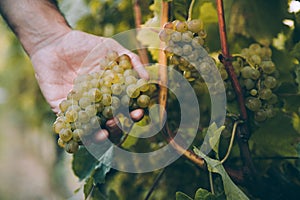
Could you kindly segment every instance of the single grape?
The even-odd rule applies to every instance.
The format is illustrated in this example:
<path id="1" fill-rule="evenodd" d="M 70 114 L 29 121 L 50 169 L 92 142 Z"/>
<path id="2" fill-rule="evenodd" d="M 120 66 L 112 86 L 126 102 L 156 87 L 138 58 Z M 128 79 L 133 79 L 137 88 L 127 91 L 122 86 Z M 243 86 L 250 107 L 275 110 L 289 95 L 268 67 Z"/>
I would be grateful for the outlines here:
<path id="1" fill-rule="evenodd" d="M 186 43 L 190 43 L 192 41 L 193 37 L 193 33 L 191 31 L 187 31 L 183 33 L 182 34 L 182 41 Z"/>
<path id="2" fill-rule="evenodd" d="M 256 89 L 251 89 L 250 91 L 250 95 L 255 96 L 259 93 L 258 92 Z"/>
<path id="3" fill-rule="evenodd" d="M 246 103 L 245 104 L 248 109 L 252 111 L 257 111 L 261 108 L 262 104 L 262 102 L 257 98 L 253 97 L 249 97 L 246 99 Z"/>
<path id="4" fill-rule="evenodd" d="M 137 78 L 133 76 L 129 76 L 125 77 L 125 83 L 126 85 L 135 84 L 137 82 Z"/>
<path id="5" fill-rule="evenodd" d="M 81 137 L 83 137 L 84 133 L 82 129 L 75 129 L 73 132 L 73 140 L 77 142 L 81 141 Z"/>
<path id="6" fill-rule="evenodd" d="M 254 117 L 255 121 L 260 122 L 262 122 L 266 120 L 267 118 L 267 114 L 265 110 L 257 110 L 259 111 L 255 112 L 255 116 Z"/>
<path id="7" fill-rule="evenodd" d="M 62 120 L 56 120 L 53 125 L 53 129 L 55 133 L 59 134 L 59 133 L 62 129 L 67 128 L 66 122 Z"/>
<path id="8" fill-rule="evenodd" d="M 89 117 L 95 116 L 97 113 L 97 107 L 96 109 L 95 105 L 90 105 L 85 108 L 85 112 L 87 113 Z"/>
<path id="9" fill-rule="evenodd" d="M 68 122 L 75 122 L 78 118 L 78 112 L 74 109 L 69 109 L 71 110 L 67 110 L 65 114 L 66 120 Z"/>
<path id="10" fill-rule="evenodd" d="M 72 139 L 72 133 L 71 129 L 66 128 L 62 129 L 59 133 L 59 137 L 65 142 L 67 142 Z"/>
<path id="11" fill-rule="evenodd" d="M 198 19 L 194 19 L 192 20 L 187 22 L 188 30 L 192 31 L 193 33 L 197 33 L 201 31 L 202 29 L 203 31 L 203 24 L 202 20 Z"/>
<path id="12" fill-rule="evenodd" d="M 178 21 L 175 26 L 176 30 L 176 31 L 180 32 L 184 32 L 188 30 L 188 26 L 186 22 L 184 21 Z"/>
<path id="13" fill-rule="evenodd" d="M 183 55 L 190 55 L 192 53 L 193 49 L 191 45 L 187 44 L 185 44 L 182 48 Z"/>
<path id="14" fill-rule="evenodd" d="M 180 42 L 182 38 L 182 34 L 179 32 L 174 31 L 171 35 L 171 40 L 175 42 Z"/>
<path id="15" fill-rule="evenodd" d="M 121 94 L 123 90 L 123 89 L 122 85 L 117 83 L 118 84 L 113 84 L 111 87 L 112 94 L 117 95 Z"/>
<path id="16" fill-rule="evenodd" d="M 264 73 L 269 74 L 271 74 L 275 71 L 276 67 L 275 69 L 275 64 L 271 61 L 262 61 L 260 66 L 261 66 L 262 69 Z"/>
<path id="17" fill-rule="evenodd" d="M 139 96 L 140 92 L 139 88 L 137 88 L 135 84 L 131 84 L 127 86 L 126 91 L 127 95 L 131 98 L 135 98 Z"/>
<path id="18" fill-rule="evenodd" d="M 94 102 L 98 102 L 101 101 L 102 97 L 102 95 L 101 91 L 97 88 L 92 88 L 88 91 L 88 95 L 89 99 L 90 99 Z"/>
<path id="19" fill-rule="evenodd" d="M 57 143 L 61 148 L 64 148 L 66 143 L 60 138 L 58 138 Z"/>
<path id="20" fill-rule="evenodd" d="M 265 89 L 262 89 L 258 91 L 259 93 L 259 97 L 264 100 L 267 100 L 271 98 L 272 96 L 272 90 L 268 88 L 263 88 Z"/>
<path id="21" fill-rule="evenodd" d="M 123 71 L 124 70 L 132 69 L 132 66 L 130 60 L 129 60 L 123 59 L 125 60 L 121 60 L 119 63 L 119 65 L 122 69 L 123 67 Z"/>
<path id="22" fill-rule="evenodd" d="M 148 107 L 150 102 L 150 97 L 147 95 L 140 95 L 137 100 L 137 103 L 139 107 L 144 108 Z"/>
<path id="23" fill-rule="evenodd" d="M 114 112 L 114 108 L 111 106 L 106 106 L 103 111 L 102 114 L 106 119 L 112 119 L 113 117 Z"/>
<path id="24" fill-rule="evenodd" d="M 106 106 L 111 105 L 112 99 L 110 94 L 103 94 L 103 96 L 102 101 L 101 101 L 104 106 Z"/>
<path id="25" fill-rule="evenodd" d="M 115 96 L 113 96 L 112 99 L 111 107 L 112 106 L 116 109 L 118 109 L 119 108 L 121 103 L 119 98 Z"/>
<path id="26" fill-rule="evenodd" d="M 255 82 L 251 79 L 244 79 L 243 82 L 244 82 L 244 86 L 245 86 L 247 90 L 250 90 L 254 88 L 255 86 Z"/>
<path id="27" fill-rule="evenodd" d="M 65 151 L 69 153 L 73 153 L 77 152 L 77 151 L 79 147 L 78 143 L 75 141 L 72 140 L 70 141 L 69 142 L 65 144 Z"/>
<path id="28" fill-rule="evenodd" d="M 267 76 L 264 80 L 264 86 L 271 89 L 275 88 L 277 84 L 277 81 L 275 77 L 271 76 Z"/>
<path id="29" fill-rule="evenodd" d="M 149 90 L 149 85 L 147 80 L 143 79 L 139 79 L 136 84 L 137 84 L 137 86 L 141 92 L 147 92 L 145 91 Z"/>
<path id="30" fill-rule="evenodd" d="M 78 114 L 78 121 L 82 123 L 87 123 L 89 120 L 90 119 L 89 116 L 86 111 L 79 111 Z"/>
<path id="31" fill-rule="evenodd" d="M 79 106 L 84 109 L 85 108 L 89 105 L 91 105 L 91 101 L 92 102 L 90 98 L 88 97 L 82 97 L 79 101 Z"/>

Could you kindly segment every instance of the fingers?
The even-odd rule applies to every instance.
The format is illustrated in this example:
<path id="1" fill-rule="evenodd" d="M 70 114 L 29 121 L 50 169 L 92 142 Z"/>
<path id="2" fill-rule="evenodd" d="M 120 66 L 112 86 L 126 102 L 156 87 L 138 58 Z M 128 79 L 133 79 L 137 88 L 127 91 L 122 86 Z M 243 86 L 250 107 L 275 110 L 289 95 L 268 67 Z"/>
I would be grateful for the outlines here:
<path id="1" fill-rule="evenodd" d="M 131 119 L 136 122 L 141 120 L 143 118 L 144 114 L 144 110 L 142 109 L 135 109 L 137 110 L 133 110 L 130 114 Z"/>

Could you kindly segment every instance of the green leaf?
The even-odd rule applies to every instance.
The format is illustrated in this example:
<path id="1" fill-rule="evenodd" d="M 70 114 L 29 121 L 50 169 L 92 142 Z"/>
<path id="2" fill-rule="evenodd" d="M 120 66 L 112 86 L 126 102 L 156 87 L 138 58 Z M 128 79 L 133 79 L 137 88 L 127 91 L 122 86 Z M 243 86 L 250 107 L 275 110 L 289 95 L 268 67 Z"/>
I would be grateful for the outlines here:
<path id="1" fill-rule="evenodd" d="M 112 163 L 113 155 L 113 146 L 111 146 L 101 157 L 99 160 L 99 164 L 95 167 L 95 170 L 93 176 L 95 184 L 101 184 L 105 182 L 105 180 L 106 174 L 110 171 Z"/>
<path id="2" fill-rule="evenodd" d="M 210 158 L 201 152 L 199 149 L 195 148 L 194 147 L 194 152 L 199 156 L 201 157 L 206 161 L 209 171 L 220 174 L 222 178 L 224 189 L 226 197 L 228 200 L 235 199 L 243 200 L 247 200 L 249 199 L 233 182 L 227 173 L 222 164 L 219 160 L 217 160 Z"/>
<path id="3" fill-rule="evenodd" d="M 215 200 L 219 199 L 218 197 L 207 190 L 202 188 L 199 188 L 196 192 L 194 200 Z"/>
<path id="4" fill-rule="evenodd" d="M 154 17 L 149 19 L 142 27 L 144 29 L 139 30 L 137 34 L 137 40 L 143 45 L 147 47 L 151 54 L 154 60 L 158 60 L 159 50 L 160 44 L 160 40 L 158 36 L 159 26 L 160 28 L 161 14 L 161 7 L 162 1 L 160 0 L 155 0 L 153 4 L 150 7 L 151 10 L 153 10 Z"/>
<path id="5" fill-rule="evenodd" d="M 297 82 L 298 88 L 298 94 L 300 94 L 300 65 L 297 65 L 295 71 L 296 78 L 295 79 L 296 84 Z"/>
<path id="6" fill-rule="evenodd" d="M 293 114 L 292 119 L 292 123 L 295 130 L 300 134 L 300 118 L 298 114 L 294 113 Z"/>
<path id="7" fill-rule="evenodd" d="M 176 200 L 194 200 L 192 198 L 185 194 L 181 192 L 176 192 Z"/>
<path id="8" fill-rule="evenodd" d="M 300 60 L 300 42 L 298 42 L 294 47 L 292 51 L 291 50 L 291 55 L 295 58 L 299 60 Z"/>
<path id="9" fill-rule="evenodd" d="M 291 124 L 291 119 L 283 113 L 278 113 L 276 117 L 272 119 L 270 119 L 263 123 L 261 125 L 253 134 L 250 139 L 252 146 L 251 150 L 254 154 L 258 155 L 269 156 L 297 156 L 298 154 L 296 150 L 297 140 L 299 139 L 299 135 L 296 132 Z"/>
<path id="10" fill-rule="evenodd" d="M 226 126 L 222 126 L 218 128 L 215 122 L 213 123 L 209 126 L 209 127 L 207 131 L 207 136 L 209 137 L 209 141 L 210 145 L 214 151 L 218 154 L 219 148 L 218 150 L 219 144 L 219 142 L 221 134 L 225 127 Z"/>
<path id="11" fill-rule="evenodd" d="M 73 157 L 72 166 L 74 173 L 80 180 L 82 180 L 89 176 L 94 169 L 98 162 L 96 158 L 87 151 L 86 148 L 80 148 L 74 155 Z"/>
<path id="12" fill-rule="evenodd" d="M 92 190 L 94 185 L 94 181 L 92 177 L 90 177 L 86 179 L 84 186 L 84 191 L 85 199 L 87 199 L 90 194 Z"/>

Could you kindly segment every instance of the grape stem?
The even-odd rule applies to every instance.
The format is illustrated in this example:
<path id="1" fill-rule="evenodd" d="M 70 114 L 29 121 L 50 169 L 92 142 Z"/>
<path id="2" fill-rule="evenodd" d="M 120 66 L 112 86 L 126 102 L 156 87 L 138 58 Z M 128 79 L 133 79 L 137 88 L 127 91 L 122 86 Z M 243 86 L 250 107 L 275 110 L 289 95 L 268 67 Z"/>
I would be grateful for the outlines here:
<path id="1" fill-rule="evenodd" d="M 139 1 L 140 0 L 133 0 L 133 9 L 135 16 L 134 14 L 135 24 L 136 28 L 141 28 L 142 20 L 142 15 L 140 6 Z M 138 45 L 137 51 L 139 56 L 142 63 L 143 64 L 148 64 L 149 62 L 148 53 L 147 55 L 147 50 L 144 48 L 142 48 L 140 42 L 137 41 L 137 47 Z"/>
<path id="2" fill-rule="evenodd" d="M 162 177 L 166 169 L 167 168 L 163 168 L 157 176 L 154 181 L 144 200 L 148 200 L 158 184 Z"/>
<path id="3" fill-rule="evenodd" d="M 236 75 L 233 68 L 232 63 L 232 58 L 230 54 L 227 41 L 226 26 L 225 22 L 224 13 L 223 0 L 216 0 L 217 9 L 219 25 L 219 30 L 222 52 L 222 57 L 223 57 L 221 61 L 224 65 L 227 72 L 230 78 L 232 85 L 237 96 L 240 112 L 240 117 L 245 123 L 238 127 L 237 132 L 237 140 L 239 145 L 241 157 L 243 161 L 244 167 L 244 173 L 254 174 L 255 170 L 253 162 L 250 153 L 248 141 L 250 137 L 250 133 L 248 128 L 247 121 L 248 118 L 246 108 L 244 103 L 244 99 L 241 88 Z"/>
<path id="4" fill-rule="evenodd" d="M 195 2 L 195 0 L 192 0 L 189 7 L 188 14 L 188 20 L 187 21 L 193 20 L 192 19 L 193 9 Z"/>

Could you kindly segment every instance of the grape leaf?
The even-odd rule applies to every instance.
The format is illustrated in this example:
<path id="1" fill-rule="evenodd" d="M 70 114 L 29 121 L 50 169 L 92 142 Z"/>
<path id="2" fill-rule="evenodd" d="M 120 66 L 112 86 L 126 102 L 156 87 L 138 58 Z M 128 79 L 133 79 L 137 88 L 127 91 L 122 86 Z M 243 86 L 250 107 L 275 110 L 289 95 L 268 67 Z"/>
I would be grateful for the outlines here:
<path id="1" fill-rule="evenodd" d="M 300 65 L 297 65 L 295 71 L 296 78 L 295 79 L 296 84 L 297 82 L 298 88 L 298 94 L 300 94 Z"/>
<path id="2" fill-rule="evenodd" d="M 300 118 L 298 114 L 294 113 L 293 114 L 292 119 L 292 123 L 295 130 L 300 134 Z"/>
<path id="3" fill-rule="evenodd" d="M 211 124 L 208 129 L 206 133 L 206 137 L 208 138 L 209 142 L 209 144 L 212 149 L 217 155 L 218 158 L 219 144 L 219 142 L 221 134 L 225 127 L 226 126 L 222 126 L 218 128 L 215 122 Z"/>
<path id="4" fill-rule="evenodd" d="M 233 182 L 227 173 L 222 164 L 219 160 L 217 160 L 210 158 L 201 152 L 199 149 L 195 148 L 194 147 L 194 152 L 199 156 L 203 158 L 206 161 L 208 168 L 209 171 L 220 174 L 222 178 L 224 189 L 226 197 L 228 200 L 235 199 L 243 200 L 247 200 L 249 199 Z"/>
<path id="5" fill-rule="evenodd" d="M 291 55 L 297 59 L 300 60 L 300 42 L 298 42 L 298 43 L 294 45 L 292 52 L 291 50 Z"/>
<path id="6" fill-rule="evenodd" d="M 158 36 L 159 26 L 160 28 L 161 15 L 160 17 L 161 10 L 161 6 L 162 0 L 155 0 L 153 4 L 149 8 L 153 11 L 154 17 L 149 19 L 143 26 L 142 24 L 142 29 L 139 30 L 137 34 L 137 39 L 142 45 L 147 46 L 154 60 L 158 60 L 159 50 L 160 44 L 160 40 Z"/>
<path id="7" fill-rule="evenodd" d="M 92 190 L 94 185 L 94 181 L 92 177 L 90 177 L 86 179 L 84 186 L 84 191 L 85 199 L 87 199 L 90 194 Z"/>
<path id="8" fill-rule="evenodd" d="M 111 146 L 101 157 L 99 160 L 99 164 L 95 167 L 95 170 L 93 176 L 95 184 L 101 184 L 105 182 L 105 180 L 106 174 L 110 171 L 112 163 L 113 155 L 113 146 Z"/>
<path id="9" fill-rule="evenodd" d="M 176 200 L 194 200 L 192 198 L 185 194 L 181 192 L 176 192 Z"/>
<path id="10" fill-rule="evenodd" d="M 215 200 L 220 199 L 215 195 L 214 195 L 210 192 L 205 189 L 201 188 L 199 188 L 196 192 L 194 199 L 195 200 Z"/>
<path id="11" fill-rule="evenodd" d="M 298 156 L 296 149 L 297 141 L 299 136 L 296 132 L 291 125 L 291 119 L 283 113 L 279 113 L 276 117 L 272 119 L 268 119 L 266 122 L 262 123 L 260 127 L 255 131 L 254 131 L 250 141 L 251 141 L 252 146 L 251 150 L 254 154 L 266 156 Z"/>
<path id="12" fill-rule="evenodd" d="M 88 152 L 86 148 L 80 148 L 73 156 L 72 167 L 74 174 L 80 179 L 78 180 L 82 180 L 89 176 L 94 169 L 98 162 L 96 158 Z"/>

